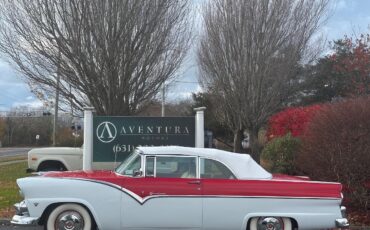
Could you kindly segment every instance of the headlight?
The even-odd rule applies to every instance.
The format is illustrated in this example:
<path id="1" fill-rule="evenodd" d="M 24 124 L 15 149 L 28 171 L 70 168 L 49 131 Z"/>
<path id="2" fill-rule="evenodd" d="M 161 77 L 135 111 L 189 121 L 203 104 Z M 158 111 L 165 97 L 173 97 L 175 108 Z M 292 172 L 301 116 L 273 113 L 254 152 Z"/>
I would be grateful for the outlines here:
<path id="1" fill-rule="evenodd" d="M 26 202 L 24 201 L 22 201 L 19 203 L 14 204 L 14 207 L 17 215 L 28 215 L 28 209 L 26 205 Z"/>

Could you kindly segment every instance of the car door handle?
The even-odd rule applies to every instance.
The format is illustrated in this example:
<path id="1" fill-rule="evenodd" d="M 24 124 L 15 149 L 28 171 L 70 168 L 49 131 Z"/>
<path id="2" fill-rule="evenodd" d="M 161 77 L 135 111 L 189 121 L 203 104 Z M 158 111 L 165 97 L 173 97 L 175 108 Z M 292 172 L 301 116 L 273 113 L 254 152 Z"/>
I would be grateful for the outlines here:
<path id="1" fill-rule="evenodd" d="M 195 181 L 189 181 L 188 184 L 195 184 L 200 185 L 201 183 L 201 181 L 197 180 L 193 180 Z"/>

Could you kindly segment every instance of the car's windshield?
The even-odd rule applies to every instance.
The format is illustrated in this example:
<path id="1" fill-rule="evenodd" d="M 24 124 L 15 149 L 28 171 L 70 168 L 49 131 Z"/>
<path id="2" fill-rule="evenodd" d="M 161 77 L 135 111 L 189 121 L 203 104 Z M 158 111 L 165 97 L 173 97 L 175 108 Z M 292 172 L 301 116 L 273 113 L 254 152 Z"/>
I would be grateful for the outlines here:
<path id="1" fill-rule="evenodd" d="M 141 155 L 136 152 L 131 153 L 117 168 L 116 168 L 115 172 L 119 174 L 124 175 L 133 176 L 135 173 L 140 171 L 141 167 Z"/>

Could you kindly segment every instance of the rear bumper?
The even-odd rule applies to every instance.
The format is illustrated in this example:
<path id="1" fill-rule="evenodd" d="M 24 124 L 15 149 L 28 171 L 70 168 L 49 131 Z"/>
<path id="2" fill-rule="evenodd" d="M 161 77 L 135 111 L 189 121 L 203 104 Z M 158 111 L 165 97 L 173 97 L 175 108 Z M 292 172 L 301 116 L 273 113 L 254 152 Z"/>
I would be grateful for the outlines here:
<path id="1" fill-rule="evenodd" d="M 345 227 L 349 227 L 349 223 L 347 219 L 348 218 L 339 218 L 341 219 L 336 219 L 336 227 L 341 228 Z"/>
<path id="2" fill-rule="evenodd" d="M 340 209 L 342 217 L 343 218 L 336 219 L 335 224 L 336 222 L 336 227 L 341 228 L 345 228 L 349 227 L 349 222 L 347 218 L 346 217 L 346 207 L 342 206 L 341 205 Z"/>
<path id="3" fill-rule="evenodd" d="M 16 211 L 16 215 L 14 215 L 11 221 L 11 223 L 16 225 L 31 226 L 37 225 L 38 223 L 39 218 L 35 217 L 30 217 L 25 201 L 21 201 L 23 202 L 17 203 L 14 206 L 14 207 Z"/>

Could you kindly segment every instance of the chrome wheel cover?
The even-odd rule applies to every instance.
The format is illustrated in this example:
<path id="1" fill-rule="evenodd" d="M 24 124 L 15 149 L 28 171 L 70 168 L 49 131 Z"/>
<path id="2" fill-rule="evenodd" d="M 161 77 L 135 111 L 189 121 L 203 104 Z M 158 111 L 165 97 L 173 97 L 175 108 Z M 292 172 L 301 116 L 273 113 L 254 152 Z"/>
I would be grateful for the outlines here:
<path id="1" fill-rule="evenodd" d="M 267 217 L 262 217 L 258 219 L 257 225 L 257 229 L 260 230 L 284 230 L 284 223 L 282 219 L 283 218 Z"/>
<path id="2" fill-rule="evenodd" d="M 58 230 L 83 230 L 84 226 L 84 222 L 83 218 L 80 213 L 79 213 L 75 211 L 64 211 L 66 212 L 62 212 L 57 218 L 55 222 L 55 229 Z"/>

